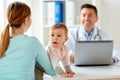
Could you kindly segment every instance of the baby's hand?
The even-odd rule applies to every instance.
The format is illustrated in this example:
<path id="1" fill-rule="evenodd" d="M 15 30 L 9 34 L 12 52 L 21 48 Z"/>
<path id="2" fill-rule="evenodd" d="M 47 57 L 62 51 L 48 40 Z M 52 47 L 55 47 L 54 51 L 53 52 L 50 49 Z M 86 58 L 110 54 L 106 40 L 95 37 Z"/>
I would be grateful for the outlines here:
<path id="1" fill-rule="evenodd" d="M 68 70 L 66 71 L 68 75 L 69 74 L 75 75 L 75 74 L 72 70 Z"/>
<path id="2" fill-rule="evenodd" d="M 76 74 L 73 72 L 73 71 L 69 70 L 65 72 L 61 72 L 59 73 L 62 77 L 71 78 Z"/>

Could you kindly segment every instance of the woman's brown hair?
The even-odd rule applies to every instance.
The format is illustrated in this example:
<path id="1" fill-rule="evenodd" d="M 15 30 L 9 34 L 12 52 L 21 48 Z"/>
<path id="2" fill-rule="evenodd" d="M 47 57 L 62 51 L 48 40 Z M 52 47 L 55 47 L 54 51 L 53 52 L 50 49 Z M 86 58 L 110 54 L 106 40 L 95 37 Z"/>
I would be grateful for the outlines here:
<path id="1" fill-rule="evenodd" d="M 16 2 L 18 1 L 11 3 L 8 7 L 7 11 L 7 15 L 8 23 L 4 30 L 1 32 L 0 37 L 0 58 L 2 58 L 4 56 L 5 52 L 7 49 L 9 45 L 10 37 L 10 33 L 9 28 L 12 27 L 19 28 L 24 21 L 26 17 L 30 15 L 31 13 L 30 7 L 26 5 L 26 4 L 22 2 Z"/>

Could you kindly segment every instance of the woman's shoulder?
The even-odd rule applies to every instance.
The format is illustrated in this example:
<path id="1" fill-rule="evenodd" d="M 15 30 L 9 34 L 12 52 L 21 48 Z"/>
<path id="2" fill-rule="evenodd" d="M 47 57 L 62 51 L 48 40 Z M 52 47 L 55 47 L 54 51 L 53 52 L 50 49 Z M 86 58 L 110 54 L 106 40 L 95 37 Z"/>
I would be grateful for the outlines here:
<path id="1" fill-rule="evenodd" d="M 13 43 L 21 43 L 22 40 L 22 43 L 30 43 L 34 42 L 38 43 L 39 41 L 36 37 L 30 36 L 23 34 L 21 34 L 17 36 L 10 39 L 10 42 Z"/>
<path id="2" fill-rule="evenodd" d="M 25 35 L 22 36 L 24 37 L 20 40 L 24 42 L 22 43 L 29 43 L 30 46 L 30 44 L 37 47 L 42 45 L 37 37 Z"/>
<path id="3" fill-rule="evenodd" d="M 24 36 L 27 40 L 36 41 L 34 42 L 39 42 L 39 39 L 37 37 L 33 36 L 24 35 Z"/>

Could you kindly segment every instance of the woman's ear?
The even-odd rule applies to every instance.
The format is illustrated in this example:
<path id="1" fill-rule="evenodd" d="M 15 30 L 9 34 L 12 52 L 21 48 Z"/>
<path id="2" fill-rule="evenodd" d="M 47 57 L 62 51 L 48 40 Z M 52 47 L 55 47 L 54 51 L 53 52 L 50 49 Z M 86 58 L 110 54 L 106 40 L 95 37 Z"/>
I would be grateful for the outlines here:
<path id="1" fill-rule="evenodd" d="M 24 23 L 26 25 L 28 23 L 29 19 L 30 18 L 26 17 Z"/>
<path id="2" fill-rule="evenodd" d="M 25 19 L 24 23 L 26 26 L 30 26 L 31 22 L 31 16 L 27 16 Z"/>
<path id="3" fill-rule="evenodd" d="M 26 17 L 23 23 L 26 27 L 27 23 L 28 20 L 27 19 L 27 17 Z"/>

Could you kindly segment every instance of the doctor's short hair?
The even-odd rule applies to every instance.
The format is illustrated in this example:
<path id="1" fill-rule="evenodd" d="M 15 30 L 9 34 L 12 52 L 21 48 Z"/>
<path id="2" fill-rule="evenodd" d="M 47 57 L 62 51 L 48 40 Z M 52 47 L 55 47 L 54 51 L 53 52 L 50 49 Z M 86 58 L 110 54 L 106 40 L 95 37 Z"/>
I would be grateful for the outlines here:
<path id="1" fill-rule="evenodd" d="M 65 34 L 67 38 L 68 36 L 68 31 L 67 26 L 63 23 L 54 23 L 56 24 L 52 25 L 51 30 L 57 29 L 61 28 L 65 30 Z"/>
<path id="2" fill-rule="evenodd" d="M 94 10 L 97 16 L 98 14 L 98 12 L 96 6 L 95 6 L 91 4 L 83 4 L 80 9 L 81 10 L 84 8 L 90 8 Z"/>

